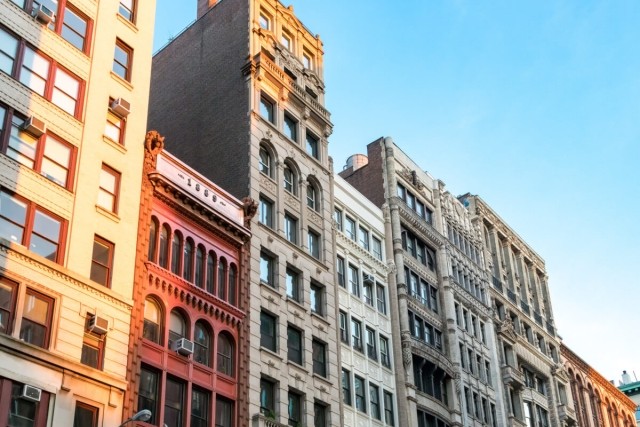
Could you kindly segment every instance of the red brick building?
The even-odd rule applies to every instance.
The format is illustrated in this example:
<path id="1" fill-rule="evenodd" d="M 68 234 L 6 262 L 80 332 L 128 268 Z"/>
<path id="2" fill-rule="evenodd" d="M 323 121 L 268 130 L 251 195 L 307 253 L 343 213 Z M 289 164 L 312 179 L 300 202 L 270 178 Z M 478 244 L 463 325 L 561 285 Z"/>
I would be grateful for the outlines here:
<path id="1" fill-rule="evenodd" d="M 164 142 L 160 135 L 151 130 L 145 140 L 145 157 L 137 248 L 136 282 L 134 288 L 128 372 L 129 388 L 125 402 L 125 419 L 144 408 L 152 411 L 152 418 L 143 425 L 194 426 L 242 426 L 247 424 L 246 411 L 248 325 L 245 311 L 248 306 L 248 267 L 250 234 L 248 225 L 256 207 L 249 199 L 242 203 L 163 150 Z"/>

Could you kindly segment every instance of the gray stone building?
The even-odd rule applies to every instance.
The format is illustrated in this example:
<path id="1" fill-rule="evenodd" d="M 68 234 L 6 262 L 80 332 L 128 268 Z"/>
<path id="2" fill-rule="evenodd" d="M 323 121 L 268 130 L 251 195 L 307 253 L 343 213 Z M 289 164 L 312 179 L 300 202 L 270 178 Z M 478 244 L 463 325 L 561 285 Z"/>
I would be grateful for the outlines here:
<path id="1" fill-rule="evenodd" d="M 332 234 L 333 179 L 327 139 L 332 129 L 329 112 L 324 108 L 323 49 L 321 40 L 309 32 L 295 16 L 292 7 L 286 7 L 276 0 L 198 0 L 198 20 L 155 55 L 153 64 L 149 126 L 165 136 L 170 151 L 238 198 L 249 197 L 259 202 L 259 212 L 252 227 L 250 307 L 250 367 L 247 378 L 248 407 L 235 410 L 248 411 L 254 425 L 340 425 L 340 369 L 335 319 L 338 315 L 334 282 L 334 254 Z"/>

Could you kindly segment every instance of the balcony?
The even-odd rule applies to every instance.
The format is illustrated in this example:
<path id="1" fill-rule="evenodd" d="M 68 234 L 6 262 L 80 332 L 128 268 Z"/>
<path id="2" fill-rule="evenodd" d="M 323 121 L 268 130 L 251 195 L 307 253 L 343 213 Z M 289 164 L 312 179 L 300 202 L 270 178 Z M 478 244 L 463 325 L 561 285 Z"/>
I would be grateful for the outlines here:
<path id="1" fill-rule="evenodd" d="M 562 422 L 569 426 L 577 426 L 577 421 L 575 412 L 572 408 L 568 408 L 566 404 L 560 404 L 558 407 L 558 416 L 561 422 Z"/>
<path id="2" fill-rule="evenodd" d="M 528 315 L 530 315 L 530 306 L 525 302 L 521 300 L 520 304 L 523 311 L 525 313 Z"/>
<path id="3" fill-rule="evenodd" d="M 510 301 L 511 300 L 515 305 L 516 301 L 516 294 L 511 289 L 507 288 L 507 295 Z"/>
<path id="4" fill-rule="evenodd" d="M 523 373 L 516 368 L 509 365 L 501 365 L 502 375 L 502 379 L 505 384 L 509 384 L 515 389 L 521 389 L 525 386 Z"/>
<path id="5" fill-rule="evenodd" d="M 555 336 L 555 329 L 553 325 L 550 321 L 547 321 L 546 324 L 546 328 L 549 334 L 553 336 Z"/>
<path id="6" fill-rule="evenodd" d="M 536 323 L 542 327 L 543 325 L 542 317 L 540 313 L 538 311 L 534 310 L 533 313 L 534 319 Z"/>
<path id="7" fill-rule="evenodd" d="M 502 282 L 497 278 L 498 277 L 492 276 L 492 281 L 494 288 L 495 288 L 501 292 L 503 292 L 503 286 Z"/>
<path id="8" fill-rule="evenodd" d="M 257 414 L 252 417 L 252 421 L 251 426 L 254 427 L 288 427 L 288 425 L 280 423 L 273 419 L 265 417 L 263 414 Z"/>

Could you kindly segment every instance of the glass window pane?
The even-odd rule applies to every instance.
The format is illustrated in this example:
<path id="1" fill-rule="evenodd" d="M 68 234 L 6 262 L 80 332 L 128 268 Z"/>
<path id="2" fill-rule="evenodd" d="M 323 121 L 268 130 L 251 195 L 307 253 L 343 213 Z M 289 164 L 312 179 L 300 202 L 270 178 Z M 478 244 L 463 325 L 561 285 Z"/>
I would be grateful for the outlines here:
<path id="1" fill-rule="evenodd" d="M 15 117 L 13 117 L 12 122 L 8 146 L 6 151 L 7 156 L 28 167 L 33 168 L 35 163 L 35 159 L 38 142 L 37 138 L 26 132 L 21 129 L 24 123 L 22 119 Z"/>
<path id="2" fill-rule="evenodd" d="M 22 69 L 20 73 L 20 82 L 24 84 L 35 92 L 42 96 L 45 94 L 46 79 L 48 78 L 50 65 L 49 61 L 30 48 L 26 47 L 24 50 Z"/>
<path id="3" fill-rule="evenodd" d="M 58 241 L 60 236 L 61 222 L 37 210 L 36 211 L 34 220 L 33 231 L 36 233 L 53 241 Z"/>
<path id="4" fill-rule="evenodd" d="M 0 28 L 0 70 L 10 75 L 12 74 L 14 61 L 16 55 L 18 44 L 18 40 L 4 30 Z"/>

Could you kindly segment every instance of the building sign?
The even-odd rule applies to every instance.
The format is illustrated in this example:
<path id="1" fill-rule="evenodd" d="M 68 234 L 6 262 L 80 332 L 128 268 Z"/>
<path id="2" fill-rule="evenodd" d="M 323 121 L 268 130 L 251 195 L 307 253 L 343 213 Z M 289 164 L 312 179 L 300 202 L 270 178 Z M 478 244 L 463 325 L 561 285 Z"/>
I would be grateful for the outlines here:
<path id="1" fill-rule="evenodd" d="M 213 191 L 213 186 L 209 183 L 205 183 L 182 169 L 160 154 L 157 158 L 156 170 L 174 184 L 198 200 L 204 205 L 221 214 L 239 225 L 243 225 L 243 209 L 230 201 L 218 191 Z"/>

